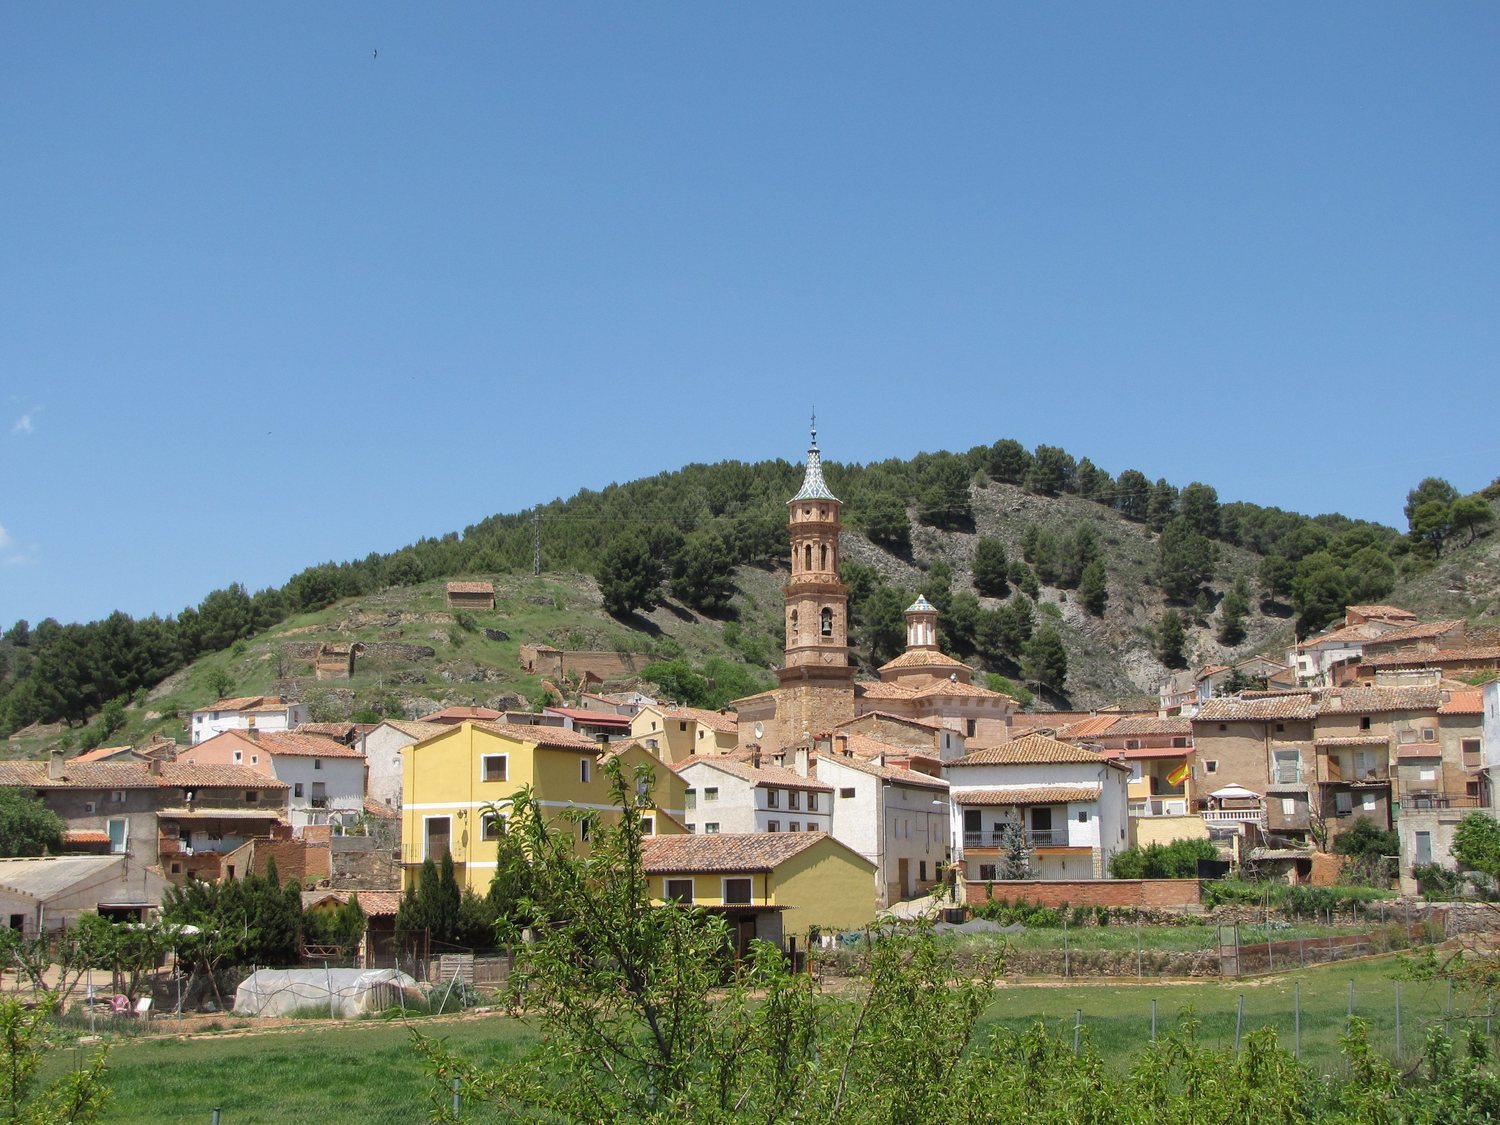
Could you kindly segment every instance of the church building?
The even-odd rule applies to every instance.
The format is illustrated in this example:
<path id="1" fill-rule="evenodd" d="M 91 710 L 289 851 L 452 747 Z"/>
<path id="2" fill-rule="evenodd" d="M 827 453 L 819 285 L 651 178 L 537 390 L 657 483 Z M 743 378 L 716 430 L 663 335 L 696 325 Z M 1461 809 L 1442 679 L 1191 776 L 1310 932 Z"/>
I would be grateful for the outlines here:
<path id="1" fill-rule="evenodd" d="M 1008 696 L 974 684 L 972 668 L 942 653 L 937 646 L 937 610 L 921 596 L 907 609 L 907 650 L 879 670 L 880 681 L 856 682 L 848 644 L 848 591 L 838 576 L 842 505 L 824 480 L 816 433 L 813 429 L 802 486 L 788 504 L 792 572 L 785 589 L 785 657 L 777 688 L 735 701 L 741 748 L 752 743 L 773 754 L 794 746 L 811 744 L 816 736 L 847 726 L 862 716 L 879 714 L 929 725 L 954 757 L 960 746 L 993 745 L 1008 741 L 1015 701 Z"/>

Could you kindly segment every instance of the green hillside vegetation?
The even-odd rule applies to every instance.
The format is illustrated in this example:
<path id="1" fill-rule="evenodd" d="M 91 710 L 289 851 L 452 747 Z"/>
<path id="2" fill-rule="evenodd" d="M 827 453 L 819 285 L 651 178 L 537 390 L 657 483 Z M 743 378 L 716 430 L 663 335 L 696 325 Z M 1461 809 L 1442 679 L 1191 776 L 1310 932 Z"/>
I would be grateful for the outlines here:
<path id="1" fill-rule="evenodd" d="M 697 665 L 713 657 L 764 672 L 780 662 L 786 500 L 800 482 L 800 466 L 775 462 L 698 465 L 482 521 L 462 531 L 363 559 L 309 567 L 278 588 L 251 593 L 234 583 L 172 617 L 134 619 L 120 612 L 88 624 L 18 622 L 0 636 L 0 734 L 30 733 L 15 752 L 62 739 L 76 746 L 128 740 L 147 729 L 171 729 L 176 713 L 223 695 L 296 688 L 323 718 L 411 711 L 420 699 L 538 701 L 542 685 L 519 673 L 519 643 L 634 651 Z M 850 585 L 855 657 L 871 670 L 904 644 L 900 612 L 919 591 L 938 606 L 947 650 L 1035 691 L 1043 704 L 1088 706 L 1152 693 L 1172 662 L 1197 663 L 1277 648 L 1336 619 L 1346 602 L 1393 600 L 1420 612 L 1489 621 L 1500 609 L 1500 568 L 1491 531 L 1500 487 L 1466 498 L 1441 480 L 1426 479 L 1408 496 L 1408 532 L 1334 515 L 1311 517 L 1241 502 L 1220 503 L 1213 487 L 1196 482 L 1180 488 L 1130 469 L 1115 476 L 1060 449 L 1001 441 L 960 454 L 938 453 L 865 465 L 824 464 L 828 484 L 845 502 L 845 579 Z M 379 653 L 361 661 L 353 683 L 314 683 L 284 652 L 290 639 L 426 644 L 435 650 L 423 669 Z M 456 615 L 442 607 L 442 582 L 459 577 L 491 577 L 502 600 L 494 615 Z M 1171 609 L 1184 627 L 1180 652 L 1161 645 L 1160 622 Z M 543 575 L 531 577 L 535 538 L 540 538 Z"/>

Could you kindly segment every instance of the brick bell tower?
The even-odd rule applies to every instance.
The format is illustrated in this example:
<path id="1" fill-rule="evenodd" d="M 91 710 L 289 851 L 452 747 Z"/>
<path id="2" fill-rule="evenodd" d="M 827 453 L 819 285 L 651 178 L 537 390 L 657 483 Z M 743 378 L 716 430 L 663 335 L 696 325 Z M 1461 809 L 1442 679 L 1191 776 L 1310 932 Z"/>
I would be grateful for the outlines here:
<path id="1" fill-rule="evenodd" d="M 854 717 L 853 669 L 848 658 L 847 589 L 838 577 L 841 504 L 824 481 L 814 421 L 802 487 L 788 503 L 791 550 L 791 576 L 785 587 L 785 660 L 779 674 L 784 705 L 778 708 L 783 736 L 793 740 L 829 730 L 833 725 Z"/>

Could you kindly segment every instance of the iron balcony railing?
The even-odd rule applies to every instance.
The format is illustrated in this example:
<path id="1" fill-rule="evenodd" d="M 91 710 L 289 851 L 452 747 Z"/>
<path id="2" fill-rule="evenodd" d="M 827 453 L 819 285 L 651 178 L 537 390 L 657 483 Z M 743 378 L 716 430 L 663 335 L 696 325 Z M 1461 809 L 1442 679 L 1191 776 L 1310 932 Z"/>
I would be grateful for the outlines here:
<path id="1" fill-rule="evenodd" d="M 966 848 L 1001 848 L 1007 846 L 1009 834 L 1003 831 L 964 832 L 964 844 Z M 1066 846 L 1069 842 L 1067 829 L 1054 830 L 1029 830 L 1024 833 L 1025 842 L 1031 846 L 1043 847 L 1052 846 Z"/>

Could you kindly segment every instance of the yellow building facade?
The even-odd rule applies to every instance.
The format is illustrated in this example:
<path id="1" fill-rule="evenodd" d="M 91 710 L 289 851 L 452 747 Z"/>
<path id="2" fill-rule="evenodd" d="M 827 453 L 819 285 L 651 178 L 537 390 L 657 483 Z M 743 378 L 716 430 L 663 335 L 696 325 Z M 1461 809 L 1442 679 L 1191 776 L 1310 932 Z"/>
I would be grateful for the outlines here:
<path id="1" fill-rule="evenodd" d="M 583 826 L 561 821 L 561 814 L 572 808 L 596 811 L 604 821 L 618 820 L 619 807 L 613 802 L 598 742 L 562 728 L 467 722 L 403 749 L 402 863 L 404 884 L 413 885 L 422 862 L 451 853 L 459 883 L 483 895 L 495 875 L 497 847 L 513 800 L 527 786 L 548 816 L 574 835 L 577 846 L 586 853 L 589 845 Z M 685 785 L 670 769 L 635 743 L 608 752 L 622 764 L 628 778 L 642 765 L 651 771 L 653 809 L 643 812 L 650 834 L 681 833 Z"/>

